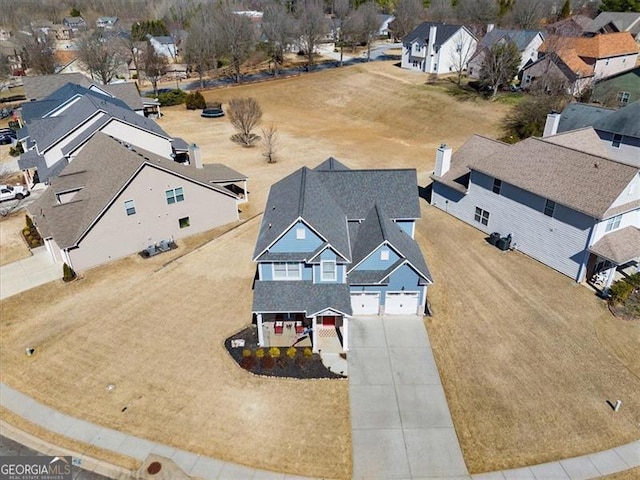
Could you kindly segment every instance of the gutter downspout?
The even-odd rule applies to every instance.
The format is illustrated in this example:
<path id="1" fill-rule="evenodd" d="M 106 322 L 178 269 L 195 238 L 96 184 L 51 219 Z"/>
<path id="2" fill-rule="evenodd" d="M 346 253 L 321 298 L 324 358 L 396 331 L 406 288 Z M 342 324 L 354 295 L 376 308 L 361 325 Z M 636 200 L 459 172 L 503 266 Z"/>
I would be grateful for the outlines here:
<path id="1" fill-rule="evenodd" d="M 585 250 L 585 255 L 579 270 L 576 280 L 577 283 L 581 283 L 586 272 L 584 271 L 586 270 L 590 254 L 589 249 L 593 242 L 593 239 L 595 235 L 596 228 L 598 224 L 597 219 L 593 219 L 597 221 L 591 228 L 591 232 L 590 232 Z"/>

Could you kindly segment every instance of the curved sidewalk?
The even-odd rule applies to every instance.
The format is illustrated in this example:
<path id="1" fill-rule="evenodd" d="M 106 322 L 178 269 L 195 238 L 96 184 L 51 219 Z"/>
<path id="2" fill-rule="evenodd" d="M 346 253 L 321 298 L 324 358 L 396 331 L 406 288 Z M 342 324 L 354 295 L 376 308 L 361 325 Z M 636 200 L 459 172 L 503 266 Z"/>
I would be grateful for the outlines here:
<path id="1" fill-rule="evenodd" d="M 574 480 L 591 479 L 631 469 L 640 466 L 640 440 L 601 452 L 523 468 L 479 474 L 468 475 L 423 320 L 418 316 L 396 317 L 372 317 L 354 318 L 350 323 L 349 375 L 354 469 L 353 478 L 358 480 L 381 479 L 454 479 L 493 480 L 528 479 L 537 480 Z"/>

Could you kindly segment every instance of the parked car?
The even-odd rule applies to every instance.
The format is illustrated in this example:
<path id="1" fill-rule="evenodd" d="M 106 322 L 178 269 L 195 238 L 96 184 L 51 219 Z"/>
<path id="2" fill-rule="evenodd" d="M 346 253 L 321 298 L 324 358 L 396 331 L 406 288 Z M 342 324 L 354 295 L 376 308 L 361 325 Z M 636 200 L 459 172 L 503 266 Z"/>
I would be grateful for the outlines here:
<path id="1" fill-rule="evenodd" d="M 216 118 L 224 116 L 225 114 L 221 106 L 219 107 L 214 107 L 206 108 L 202 110 L 201 117 L 210 118 Z"/>
<path id="2" fill-rule="evenodd" d="M 24 198 L 30 194 L 30 193 L 24 186 L 20 185 L 10 186 L 12 185 L 0 185 L 0 201 L 11 200 L 15 199 L 20 200 Z"/>
<path id="3" fill-rule="evenodd" d="M 12 115 L 13 111 L 6 108 L 2 108 L 0 111 L 0 119 L 3 119 L 8 117 Z"/>
<path id="4" fill-rule="evenodd" d="M 12 130 L 8 129 L 4 129 L 0 131 L 0 145 L 12 144 L 15 141 L 17 137 L 16 133 Z"/>

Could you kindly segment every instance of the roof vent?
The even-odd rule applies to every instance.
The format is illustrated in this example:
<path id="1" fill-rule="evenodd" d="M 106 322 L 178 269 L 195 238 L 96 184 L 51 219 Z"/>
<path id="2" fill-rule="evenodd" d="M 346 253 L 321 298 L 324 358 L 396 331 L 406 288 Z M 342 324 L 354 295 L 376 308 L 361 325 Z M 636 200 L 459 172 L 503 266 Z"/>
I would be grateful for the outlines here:
<path id="1" fill-rule="evenodd" d="M 595 169 L 596 168 L 599 168 L 599 163 L 597 160 L 594 164 Z"/>
<path id="2" fill-rule="evenodd" d="M 270 229 L 272 228 L 272 224 L 270 222 L 268 225 L 269 230 Z"/>
<path id="3" fill-rule="evenodd" d="M 272 206 L 272 211 L 275 211 L 276 210 L 276 206 Z"/>

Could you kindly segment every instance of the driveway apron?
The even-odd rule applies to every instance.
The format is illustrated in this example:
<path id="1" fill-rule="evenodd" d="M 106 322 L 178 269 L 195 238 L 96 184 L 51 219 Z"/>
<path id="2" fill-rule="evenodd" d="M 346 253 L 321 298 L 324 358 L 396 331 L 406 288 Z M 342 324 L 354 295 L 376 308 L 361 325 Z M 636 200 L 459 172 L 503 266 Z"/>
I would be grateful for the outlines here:
<path id="1" fill-rule="evenodd" d="M 354 479 L 470 478 L 463 458 L 422 317 L 415 316 L 387 316 L 383 317 L 358 317 L 350 320 L 349 379 L 354 468 L 353 475 Z"/>
<path id="2" fill-rule="evenodd" d="M 0 299 L 4 299 L 8 297 L 35 287 L 61 278 L 63 273 L 62 268 L 62 264 L 54 262 L 45 247 L 32 249 L 32 256 L 0 267 Z"/>

